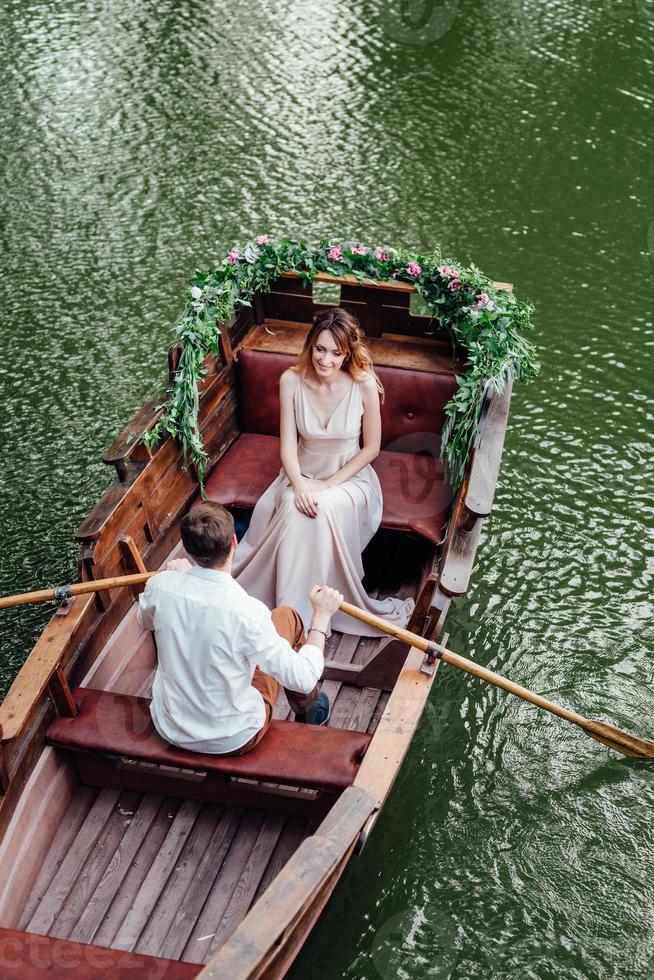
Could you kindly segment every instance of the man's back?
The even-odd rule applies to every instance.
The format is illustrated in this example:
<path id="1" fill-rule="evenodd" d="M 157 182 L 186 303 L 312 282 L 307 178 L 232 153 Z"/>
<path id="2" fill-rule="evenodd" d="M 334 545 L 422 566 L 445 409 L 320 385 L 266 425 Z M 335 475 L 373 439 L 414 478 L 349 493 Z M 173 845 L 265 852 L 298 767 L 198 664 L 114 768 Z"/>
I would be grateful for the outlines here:
<path id="1" fill-rule="evenodd" d="M 266 719 L 265 704 L 259 692 L 251 684 L 255 666 L 259 665 L 292 689 L 310 690 L 322 673 L 323 659 L 317 647 L 304 645 L 299 655 L 275 631 L 269 610 L 260 602 L 247 594 L 228 572 L 195 566 L 187 572 L 165 571 L 150 579 L 140 599 L 139 621 L 154 632 L 158 651 L 158 668 L 153 686 L 152 717 L 158 732 L 171 743 L 196 751 L 228 752 L 239 748 L 260 730 Z"/>

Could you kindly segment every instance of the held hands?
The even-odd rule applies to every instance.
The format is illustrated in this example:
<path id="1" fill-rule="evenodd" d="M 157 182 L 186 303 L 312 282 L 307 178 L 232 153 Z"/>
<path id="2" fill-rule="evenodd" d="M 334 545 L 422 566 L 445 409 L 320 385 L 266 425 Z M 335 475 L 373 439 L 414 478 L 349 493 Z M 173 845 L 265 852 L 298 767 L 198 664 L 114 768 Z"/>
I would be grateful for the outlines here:
<path id="1" fill-rule="evenodd" d="M 315 518 L 318 512 L 318 506 L 317 493 L 329 487 L 326 481 L 304 479 L 294 486 L 294 502 L 297 509 L 308 517 Z"/>

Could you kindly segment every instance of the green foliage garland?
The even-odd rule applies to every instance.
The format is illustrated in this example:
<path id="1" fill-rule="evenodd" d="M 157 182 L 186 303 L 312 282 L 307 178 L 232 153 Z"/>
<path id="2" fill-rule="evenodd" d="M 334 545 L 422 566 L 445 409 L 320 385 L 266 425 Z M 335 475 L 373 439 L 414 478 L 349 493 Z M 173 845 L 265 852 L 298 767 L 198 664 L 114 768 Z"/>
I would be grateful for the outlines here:
<path id="1" fill-rule="evenodd" d="M 350 274 L 361 280 L 412 282 L 434 319 L 434 329 L 445 328 L 467 352 L 466 373 L 457 379 L 459 389 L 446 406 L 446 421 L 442 436 L 442 452 L 453 487 L 459 487 L 478 429 L 480 413 L 488 384 L 501 393 L 509 378 L 526 382 L 538 374 L 539 366 L 533 345 L 521 334 L 532 328 L 531 318 L 534 307 L 499 289 L 473 265 L 467 268 L 442 257 L 439 248 L 425 256 L 390 246 L 369 247 L 356 242 L 336 243 L 322 239 L 316 249 L 287 238 L 272 240 L 263 234 L 242 249 L 233 248 L 216 270 L 196 273 L 189 283 L 186 307 L 173 328 L 183 347 L 176 373 L 157 424 L 141 438 L 151 449 L 165 432 L 179 439 L 183 448 L 185 464 L 194 463 L 202 485 L 206 476 L 207 460 L 198 424 L 199 397 L 197 384 L 205 374 L 204 362 L 208 353 L 218 354 L 219 323 L 230 322 L 238 306 L 249 306 L 256 291 L 267 292 L 271 283 L 285 271 L 297 271 L 307 284 L 320 272 L 339 276 Z"/>

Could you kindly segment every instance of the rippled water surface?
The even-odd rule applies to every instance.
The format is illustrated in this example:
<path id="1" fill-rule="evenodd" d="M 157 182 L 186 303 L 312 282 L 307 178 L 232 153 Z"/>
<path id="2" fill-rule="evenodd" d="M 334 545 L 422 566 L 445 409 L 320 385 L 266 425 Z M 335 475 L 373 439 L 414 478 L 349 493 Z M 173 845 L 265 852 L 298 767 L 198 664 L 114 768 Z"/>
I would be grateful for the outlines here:
<path id="1" fill-rule="evenodd" d="M 187 277 L 236 242 L 259 232 L 399 241 L 425 250 L 437 240 L 462 261 L 472 261 L 536 304 L 542 378 L 515 393 L 496 507 L 487 525 L 471 592 L 451 613 L 449 646 L 575 709 L 653 737 L 652 515 L 653 253 L 652 141 L 654 5 L 651 0 L 500 0 L 263 2 L 8 0 L 0 8 L 2 226 L 2 541 L 0 587 L 3 594 L 68 580 L 75 574 L 74 530 L 110 480 L 99 456 L 163 376 L 171 327 Z M 654 768 L 622 759 L 551 717 L 445 667 L 394 793 L 363 856 L 354 863 L 291 974 L 299 978 L 651 978 L 654 974 Z M 28 606 L 0 619 L 0 676 L 6 689 L 50 612 Z"/>

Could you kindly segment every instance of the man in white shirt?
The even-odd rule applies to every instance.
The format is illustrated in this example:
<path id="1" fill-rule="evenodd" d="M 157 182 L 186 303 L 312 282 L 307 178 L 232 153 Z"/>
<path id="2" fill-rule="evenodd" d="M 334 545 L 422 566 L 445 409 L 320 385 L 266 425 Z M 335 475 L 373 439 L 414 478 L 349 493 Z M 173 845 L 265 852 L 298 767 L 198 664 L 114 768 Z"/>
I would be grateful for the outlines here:
<path id="1" fill-rule="evenodd" d="M 270 612 L 264 604 L 247 594 L 231 576 L 231 562 L 237 543 L 232 515 L 218 503 L 206 502 L 192 509 L 181 522 L 181 537 L 187 553 L 198 563 L 194 567 L 185 558 L 170 562 L 166 570 L 151 578 L 139 600 L 138 621 L 155 634 L 159 662 L 153 686 L 151 709 L 152 720 L 159 734 L 172 744 L 192 751 L 238 755 L 253 748 L 264 735 L 283 685 L 297 721 L 325 724 L 329 716 L 329 702 L 325 694 L 318 695 L 317 685 L 324 668 L 323 650 L 330 620 L 343 598 L 335 589 L 315 586 L 310 594 L 314 617 L 305 644 L 301 617 L 287 606 Z"/>

